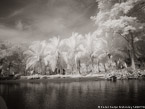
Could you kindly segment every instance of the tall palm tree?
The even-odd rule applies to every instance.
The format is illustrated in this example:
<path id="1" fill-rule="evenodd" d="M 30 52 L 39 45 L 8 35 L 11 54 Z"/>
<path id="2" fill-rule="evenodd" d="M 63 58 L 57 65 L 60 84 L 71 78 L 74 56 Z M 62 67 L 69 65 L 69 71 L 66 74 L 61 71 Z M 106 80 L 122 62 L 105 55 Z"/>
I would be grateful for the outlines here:
<path id="1" fill-rule="evenodd" d="M 57 73 L 61 73 L 64 67 L 65 62 L 64 59 L 62 51 L 63 47 L 63 43 L 64 43 L 62 39 L 61 41 L 59 37 L 54 37 L 50 39 L 50 42 L 47 47 L 50 52 L 50 55 L 47 56 L 47 59 L 52 70 L 54 72 L 57 67 Z"/>
<path id="2" fill-rule="evenodd" d="M 69 38 L 65 40 L 65 44 L 68 48 L 67 49 L 67 62 L 68 68 L 72 70 L 72 74 L 74 71 L 74 70 L 78 69 L 79 70 L 79 74 L 80 72 L 79 68 L 80 70 L 80 64 L 78 64 L 79 60 L 79 58 L 81 55 L 81 53 L 79 47 L 81 44 L 83 38 L 82 35 L 81 35 L 77 33 L 72 33 L 72 36 Z"/>
<path id="3" fill-rule="evenodd" d="M 42 74 L 43 73 L 45 72 L 46 74 L 45 67 L 46 67 L 48 63 L 47 61 L 47 57 L 50 53 L 48 49 L 47 50 L 47 45 L 46 41 L 36 41 L 31 44 L 33 45 L 30 45 L 28 50 L 23 53 L 25 54 L 27 59 L 26 64 L 26 69 L 31 68 L 35 71 L 37 71 L 37 72 Z"/>

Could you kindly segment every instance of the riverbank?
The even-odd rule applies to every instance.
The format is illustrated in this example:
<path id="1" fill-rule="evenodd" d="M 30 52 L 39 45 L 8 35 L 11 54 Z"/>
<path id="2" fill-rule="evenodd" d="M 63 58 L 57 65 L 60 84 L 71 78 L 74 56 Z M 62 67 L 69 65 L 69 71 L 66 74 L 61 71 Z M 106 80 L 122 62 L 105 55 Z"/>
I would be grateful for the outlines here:
<path id="1" fill-rule="evenodd" d="M 1 80 L 0 83 L 20 83 L 18 82 L 22 83 L 21 82 L 25 83 L 29 82 L 33 83 L 48 82 L 74 82 L 89 81 L 94 81 L 105 80 L 104 77 L 104 75 L 103 77 L 101 73 L 100 75 L 92 76 L 81 76 L 77 75 L 76 77 L 76 75 L 74 76 L 70 75 L 72 76 L 68 75 L 56 75 L 48 76 L 42 75 L 44 76 L 40 75 L 37 75 L 37 79 L 35 74 L 34 76 L 33 74 L 33 78 L 32 76 L 30 77 L 31 76 L 26 76 L 20 79 L 12 80 Z M 29 79 L 25 78 L 28 77 L 29 77 Z M 38 76 L 40 77 L 42 78 L 38 78 Z"/>
<path id="2" fill-rule="evenodd" d="M 75 82 L 84 81 L 93 81 L 106 80 L 110 80 L 112 81 L 117 80 L 134 79 L 145 79 L 145 71 L 143 70 L 137 70 L 133 71 L 124 69 L 120 70 L 114 70 L 109 72 L 99 73 L 92 73 L 85 75 L 79 75 L 81 74 L 73 75 L 58 75 L 60 74 L 54 75 L 41 75 L 37 74 L 28 76 L 20 76 L 20 78 L 14 79 L 16 78 L 12 79 L 8 79 L 0 80 L 0 83 L 10 83 L 27 82 L 73 82 L 77 81 Z"/>

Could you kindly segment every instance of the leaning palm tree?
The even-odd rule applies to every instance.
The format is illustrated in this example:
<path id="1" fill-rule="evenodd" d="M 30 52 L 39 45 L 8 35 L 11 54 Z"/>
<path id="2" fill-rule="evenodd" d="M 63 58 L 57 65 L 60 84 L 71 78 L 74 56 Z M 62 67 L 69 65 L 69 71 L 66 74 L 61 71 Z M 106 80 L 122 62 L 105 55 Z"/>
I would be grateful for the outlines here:
<path id="1" fill-rule="evenodd" d="M 46 41 L 36 41 L 31 44 L 33 45 L 30 45 L 28 50 L 23 53 L 26 55 L 26 61 L 27 59 L 26 64 L 26 70 L 30 68 L 34 70 L 34 72 L 37 72 L 42 74 L 44 71 L 46 74 L 45 67 L 46 67 L 48 63 L 47 61 L 47 57 L 50 53 L 48 49 L 47 50 L 47 45 Z"/>

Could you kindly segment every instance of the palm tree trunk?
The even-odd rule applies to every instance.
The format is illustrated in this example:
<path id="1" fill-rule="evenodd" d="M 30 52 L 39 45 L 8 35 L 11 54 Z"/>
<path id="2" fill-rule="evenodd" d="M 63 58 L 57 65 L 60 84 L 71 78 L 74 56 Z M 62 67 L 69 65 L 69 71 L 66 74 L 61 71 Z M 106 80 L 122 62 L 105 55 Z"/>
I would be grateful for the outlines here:
<path id="1" fill-rule="evenodd" d="M 24 65 L 24 74 L 26 77 L 27 74 L 26 65 Z"/>
<path id="2" fill-rule="evenodd" d="M 47 70 L 46 72 L 47 69 L 47 66 L 44 66 L 44 74 L 46 75 Z"/>
<path id="3" fill-rule="evenodd" d="M 8 66 L 9 71 L 8 69 L 10 75 L 11 69 L 11 61 Z"/>
<path id="4" fill-rule="evenodd" d="M 105 64 L 103 64 L 105 71 L 106 73 L 107 71 L 107 69 Z"/>
<path id="5" fill-rule="evenodd" d="M 94 67 L 94 59 L 95 58 L 91 57 L 91 62 L 93 69 Z"/>
<path id="6" fill-rule="evenodd" d="M 130 50 L 131 60 L 131 67 L 134 71 L 136 69 L 135 65 L 134 56 L 132 52 Z"/>
<path id="7" fill-rule="evenodd" d="M 92 68 L 94 68 L 94 56 L 93 58 L 92 54 L 91 52 L 90 56 Z"/>
<path id="8" fill-rule="evenodd" d="M 80 67 L 81 67 L 80 63 L 81 63 L 79 59 L 78 64 L 78 68 L 79 74 L 81 74 Z"/>
<path id="9" fill-rule="evenodd" d="M 131 67 L 134 71 L 136 69 L 135 64 L 135 53 L 134 40 L 133 35 L 134 34 L 130 33 L 131 37 L 131 43 L 130 41 L 131 48 L 130 52 L 131 60 Z"/>
<path id="10" fill-rule="evenodd" d="M 41 59 L 40 58 L 39 64 L 40 62 L 40 73 L 42 76 L 43 72 L 43 67 Z"/>
<path id="11" fill-rule="evenodd" d="M 98 70 L 99 74 L 101 71 L 99 65 L 100 67 L 100 63 L 98 59 L 97 61 Z"/>
<path id="12" fill-rule="evenodd" d="M 73 65 L 72 67 L 71 71 L 72 69 L 71 74 L 73 74 Z"/>

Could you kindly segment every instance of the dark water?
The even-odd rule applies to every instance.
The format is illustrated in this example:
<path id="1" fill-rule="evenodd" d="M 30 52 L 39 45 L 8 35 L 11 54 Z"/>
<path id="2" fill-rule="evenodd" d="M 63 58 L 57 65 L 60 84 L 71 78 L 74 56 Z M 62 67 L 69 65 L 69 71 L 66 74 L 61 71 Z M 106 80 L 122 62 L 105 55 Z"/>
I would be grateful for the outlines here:
<path id="1" fill-rule="evenodd" d="M 48 82 L 42 83 L 14 83 L 0 84 L 0 94 L 4 99 L 8 107 L 8 109 L 97 109 L 97 107 L 101 105 L 112 106 L 112 105 L 119 106 L 117 105 L 130 106 L 144 106 L 145 104 L 145 81 L 143 80 L 132 80 L 128 81 L 119 81 L 115 82 L 107 81 L 102 81 L 82 82 L 73 82 L 69 83 L 65 82 L 57 83 Z"/>

